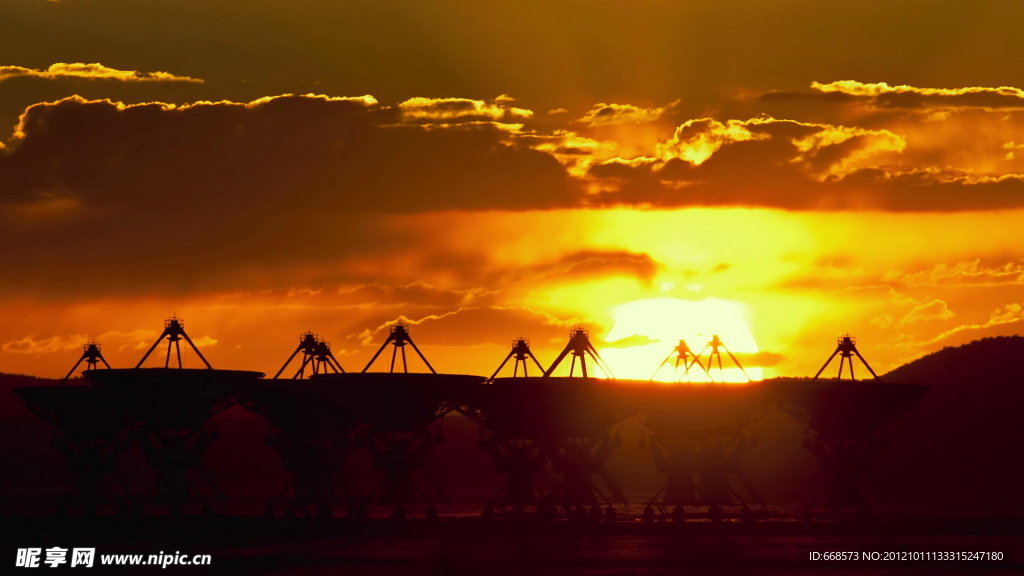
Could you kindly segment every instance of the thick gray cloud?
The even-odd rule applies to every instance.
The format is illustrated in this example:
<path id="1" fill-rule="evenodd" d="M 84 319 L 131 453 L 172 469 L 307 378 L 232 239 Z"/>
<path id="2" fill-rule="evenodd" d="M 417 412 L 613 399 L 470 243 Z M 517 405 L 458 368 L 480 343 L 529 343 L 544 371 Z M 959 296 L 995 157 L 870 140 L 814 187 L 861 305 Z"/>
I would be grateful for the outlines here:
<path id="1" fill-rule="evenodd" d="M 118 286 L 166 286 L 178 283 L 219 283 L 218 278 L 283 266 L 297 268 L 408 247 L 420 241 L 418 231 L 394 229 L 385 214 L 444 210 L 529 209 L 570 205 L 576 201 L 577 190 L 561 165 L 550 156 L 518 144 L 509 129 L 497 124 L 476 122 L 426 126 L 402 124 L 399 110 L 378 105 L 373 100 L 283 96 L 250 103 L 201 103 L 180 107 L 158 104 L 126 105 L 75 98 L 30 107 L 0 160 L 0 217 L 6 264 L 18 272 L 5 275 L 5 288 L 39 289 L 63 277 L 63 289 L 118 290 Z"/>

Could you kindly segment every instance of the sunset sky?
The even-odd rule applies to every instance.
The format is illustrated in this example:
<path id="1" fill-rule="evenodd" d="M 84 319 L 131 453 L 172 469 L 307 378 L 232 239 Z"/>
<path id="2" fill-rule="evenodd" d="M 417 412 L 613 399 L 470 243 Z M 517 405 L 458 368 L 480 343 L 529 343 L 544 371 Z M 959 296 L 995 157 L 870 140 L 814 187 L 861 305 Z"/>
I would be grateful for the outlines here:
<path id="1" fill-rule="evenodd" d="M 61 377 L 93 338 L 114 367 L 132 366 L 175 313 L 215 367 L 277 371 L 307 329 L 328 339 L 345 369 L 360 370 L 396 319 L 408 320 L 414 340 L 440 372 L 491 374 L 519 335 L 528 337 L 542 363 L 551 362 L 576 324 L 585 326 L 617 377 L 647 378 L 682 337 L 698 351 L 715 332 L 758 375 L 814 375 L 842 333 L 855 334 L 861 351 L 879 374 L 928 352 L 988 336 L 1022 333 L 1024 316 L 1024 41 L 1024 4 L 1014 1 L 597 1 L 497 2 L 205 0 L 5 0 L 0 12 L 0 371 Z"/>

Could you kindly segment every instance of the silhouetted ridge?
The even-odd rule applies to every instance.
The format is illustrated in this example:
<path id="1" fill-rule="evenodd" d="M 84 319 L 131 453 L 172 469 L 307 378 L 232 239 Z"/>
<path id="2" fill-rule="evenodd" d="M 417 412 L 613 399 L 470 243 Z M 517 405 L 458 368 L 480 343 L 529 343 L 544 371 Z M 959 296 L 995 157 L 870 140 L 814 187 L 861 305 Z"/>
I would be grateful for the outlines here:
<path id="1" fill-rule="evenodd" d="M 59 384 L 59 380 L 19 374 L 0 373 L 0 419 L 23 418 L 34 418 L 31 412 L 18 398 L 14 392 L 15 387 L 54 386 Z M 68 381 L 67 385 L 79 385 L 83 382 L 79 377 Z"/>
<path id="2" fill-rule="evenodd" d="M 33 386 L 56 385 L 60 380 L 20 374 L 0 373 L 0 386 L 6 387 L 23 386 Z"/>
<path id="3" fill-rule="evenodd" d="M 914 383 L 941 386 L 982 378 L 989 379 L 1024 379 L 1024 362 L 1019 361 L 1024 355 L 1024 336 L 1001 336 L 981 339 L 956 347 L 946 347 L 899 367 L 882 377 L 885 381 Z"/>
<path id="4" fill-rule="evenodd" d="M 875 489 L 879 499 L 894 507 L 915 509 L 938 514 L 1024 516 L 1024 455 L 1024 421 L 1019 414 L 1024 401 L 1024 336 L 988 338 L 957 347 L 948 347 L 907 364 L 883 376 L 884 380 L 927 384 L 933 387 L 917 408 L 895 423 L 889 431 L 890 444 L 878 462 Z"/>

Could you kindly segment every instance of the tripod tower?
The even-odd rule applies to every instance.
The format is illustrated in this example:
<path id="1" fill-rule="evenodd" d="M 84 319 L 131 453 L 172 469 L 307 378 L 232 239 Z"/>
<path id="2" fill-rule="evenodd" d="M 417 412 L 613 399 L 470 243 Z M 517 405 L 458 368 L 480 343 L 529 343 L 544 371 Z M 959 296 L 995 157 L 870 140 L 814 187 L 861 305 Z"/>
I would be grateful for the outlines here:
<path id="1" fill-rule="evenodd" d="M 324 373 L 344 373 L 345 371 L 331 352 L 329 343 L 321 339 L 311 332 L 307 332 L 299 336 L 299 345 L 276 374 L 273 378 L 277 380 L 300 352 L 303 357 L 302 363 L 292 379 L 300 379 L 305 378 L 307 368 L 311 368 L 313 375 Z"/>
<path id="2" fill-rule="evenodd" d="M 142 446 L 147 462 L 159 473 L 155 496 L 158 504 L 165 505 L 170 514 L 180 514 L 190 502 L 200 503 L 206 510 L 212 505 L 200 489 L 200 484 L 191 481 L 188 475 L 199 476 L 214 497 L 221 494 L 201 458 L 206 448 L 217 436 L 203 425 L 209 418 L 234 404 L 233 389 L 264 376 L 259 372 L 213 369 L 185 331 L 183 321 L 175 316 L 166 320 L 163 332 L 133 369 L 88 370 L 84 375 L 93 382 L 93 387 L 103 390 L 124 411 L 124 416 L 131 424 L 133 435 Z M 184 368 L 181 354 L 180 340 L 185 340 L 206 367 L 197 369 Z M 142 368 L 148 357 L 165 341 L 167 346 L 164 367 Z M 177 367 L 171 365 L 172 349 L 176 353 Z"/>
<path id="3" fill-rule="evenodd" d="M 721 350 L 725 350 L 728 356 L 744 375 L 748 381 L 752 380 L 746 372 L 739 361 L 735 356 L 725 345 L 718 335 L 714 334 L 712 338 L 697 356 L 698 360 L 706 351 L 710 350 L 705 370 L 709 378 L 713 378 L 711 375 L 711 369 L 716 359 L 720 377 L 724 374 L 721 354 Z"/>
<path id="4" fill-rule="evenodd" d="M 109 370 L 110 366 L 102 355 L 100 345 L 95 342 L 90 342 L 83 346 L 83 354 L 73 367 L 61 381 L 61 385 L 67 382 L 78 368 L 82 362 L 86 362 L 87 366 L 86 370 L 92 370 L 97 369 L 100 362 Z"/>
<path id="5" fill-rule="evenodd" d="M 521 336 L 513 341 L 512 349 L 493 374 L 492 373 L 491 379 L 495 378 L 510 359 L 515 358 L 513 377 L 518 377 L 519 367 L 522 364 L 523 374 L 524 377 L 528 377 L 528 366 L 527 359 L 531 359 L 543 375 L 544 369 L 530 349 L 530 341 Z"/>
<path id="6" fill-rule="evenodd" d="M 387 338 L 362 371 L 364 373 L 368 372 L 372 365 L 388 345 L 393 345 L 392 355 L 389 372 L 394 374 L 396 360 L 399 350 L 401 351 L 402 373 L 408 373 L 408 367 L 405 346 L 410 345 L 429 370 L 435 375 L 436 372 L 412 340 L 407 328 L 405 324 L 400 321 L 391 326 L 390 332 Z"/>
<path id="7" fill-rule="evenodd" d="M 814 380 L 818 378 L 836 356 L 840 354 L 840 362 L 839 371 L 836 379 L 841 381 L 843 372 L 844 365 L 848 364 L 850 379 L 855 381 L 854 371 L 853 356 L 858 357 L 877 382 L 880 379 L 856 348 L 856 339 L 848 334 L 846 334 L 837 338 L 837 348 L 830 356 L 816 374 Z"/>
<path id="8" fill-rule="evenodd" d="M 136 369 L 141 368 L 143 364 L 165 338 L 167 342 L 167 350 L 164 368 L 170 368 L 172 347 L 176 352 L 178 368 L 183 368 L 181 353 L 180 341 L 184 339 L 201 360 L 207 369 L 212 369 L 212 367 L 186 333 L 184 329 L 184 320 L 176 317 L 171 317 L 165 321 L 165 327 L 162 333 L 135 367 Z"/>
<path id="9" fill-rule="evenodd" d="M 590 333 L 579 325 L 570 331 L 570 339 L 566 346 L 544 374 L 543 377 L 550 377 L 554 371 L 566 356 L 571 353 L 573 357 L 569 377 L 574 376 L 577 359 L 579 361 L 583 377 L 588 378 L 587 363 L 588 355 L 594 364 L 609 378 L 614 378 L 610 370 L 600 357 L 588 338 Z"/>
<path id="10" fill-rule="evenodd" d="M 682 362 L 684 370 L 683 374 L 678 376 L 677 381 L 681 381 L 684 376 L 689 380 L 689 370 L 695 364 L 699 366 L 707 373 L 708 369 L 701 363 L 699 356 L 693 353 L 684 339 L 680 339 L 678 344 L 663 361 L 649 379 L 653 380 L 665 365 L 675 358 L 675 374 L 679 375 L 679 367 Z"/>

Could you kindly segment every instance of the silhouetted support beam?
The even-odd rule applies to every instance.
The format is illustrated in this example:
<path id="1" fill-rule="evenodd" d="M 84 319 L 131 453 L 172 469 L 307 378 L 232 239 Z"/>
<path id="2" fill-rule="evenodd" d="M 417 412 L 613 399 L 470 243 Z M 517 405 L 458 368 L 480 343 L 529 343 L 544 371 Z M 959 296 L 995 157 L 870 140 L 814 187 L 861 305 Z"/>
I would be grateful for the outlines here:
<path id="1" fill-rule="evenodd" d="M 271 379 L 278 379 L 297 354 L 302 350 L 301 346 L 295 350 L 289 357 L 279 370 Z"/>
<path id="2" fill-rule="evenodd" d="M 752 380 L 733 353 L 729 350 L 723 346 L 726 350 L 727 354 L 741 371 L 746 378 L 750 381 Z M 720 358 L 720 353 L 719 356 Z"/>
<path id="3" fill-rule="evenodd" d="M 407 338 L 408 342 L 412 346 L 414 350 L 424 363 L 431 372 L 432 373 L 436 374 L 436 372 L 415 344 L 411 339 L 412 338 Z M 404 361 L 404 350 L 403 348 L 403 363 Z"/>
<path id="4" fill-rule="evenodd" d="M 198 348 L 191 340 L 189 336 L 184 331 L 182 327 L 181 335 L 185 338 L 186 342 L 190 345 L 193 350 L 208 369 L 212 369 L 212 367 L 202 354 Z M 179 365 L 180 363 L 180 348 L 179 350 Z"/>
<path id="5" fill-rule="evenodd" d="M 570 348 L 567 346 L 556 358 L 551 365 L 548 370 L 545 371 L 543 375 L 545 377 L 549 377 L 555 369 L 570 351 Z M 570 370 L 571 372 L 574 368 L 574 363 Z"/>
<path id="6" fill-rule="evenodd" d="M 817 379 L 820 375 L 827 367 L 838 353 L 840 352 L 840 347 L 837 347 L 835 351 L 832 353 L 819 370 L 815 375 L 813 379 Z"/>
<path id="7" fill-rule="evenodd" d="M 390 341 L 390 338 L 380 347 L 362 371 L 363 372 L 367 372 L 368 370 L 376 360 L 381 353 L 385 348 Z"/>
<path id="8" fill-rule="evenodd" d="M 881 380 L 878 376 L 873 370 L 868 363 L 854 346 L 853 351 L 876 380 Z M 852 374 L 852 361 L 851 363 L 851 376 Z"/>
<path id="9" fill-rule="evenodd" d="M 158 338 L 134 368 L 140 368 L 143 364 L 162 341 L 166 334 L 166 329 L 162 335 Z"/>
<path id="10" fill-rule="evenodd" d="M 344 369 L 341 365 L 331 353 L 325 362 L 328 366 L 334 368 L 338 372 L 345 373 Z"/>

